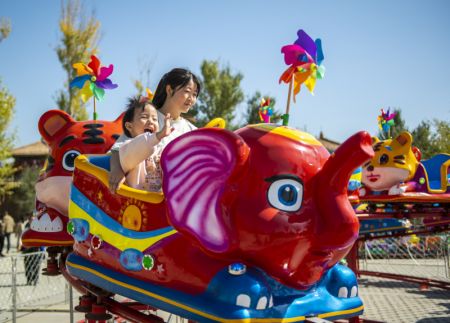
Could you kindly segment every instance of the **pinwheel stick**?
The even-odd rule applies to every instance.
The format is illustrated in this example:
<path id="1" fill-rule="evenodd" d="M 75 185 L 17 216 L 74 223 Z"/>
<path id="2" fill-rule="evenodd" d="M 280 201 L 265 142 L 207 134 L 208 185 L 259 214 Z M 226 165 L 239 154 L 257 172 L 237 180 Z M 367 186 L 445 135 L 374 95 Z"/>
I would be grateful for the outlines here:
<path id="1" fill-rule="evenodd" d="M 93 105 L 94 109 L 93 116 L 93 120 L 96 121 L 97 119 L 96 104 L 96 100 L 94 95 L 93 100 Z"/>
<path id="2" fill-rule="evenodd" d="M 287 101 L 286 112 L 282 117 L 284 126 L 288 126 L 289 120 L 290 103 L 291 101 L 292 88 L 294 81 L 294 76 L 293 74 L 289 84 L 288 97 Z"/>

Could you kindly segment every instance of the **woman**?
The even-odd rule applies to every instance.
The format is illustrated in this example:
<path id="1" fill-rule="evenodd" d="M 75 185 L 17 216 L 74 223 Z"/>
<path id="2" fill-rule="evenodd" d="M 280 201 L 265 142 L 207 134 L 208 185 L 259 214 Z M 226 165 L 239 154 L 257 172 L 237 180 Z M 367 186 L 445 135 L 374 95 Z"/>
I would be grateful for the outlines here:
<path id="1" fill-rule="evenodd" d="M 174 130 L 159 142 L 157 149 L 159 156 L 166 145 L 179 136 L 197 128 L 181 116 L 182 113 L 187 113 L 195 103 L 199 94 L 201 87 L 197 77 L 193 73 L 188 70 L 176 67 L 162 77 L 156 89 L 152 103 L 157 108 L 159 128 L 164 128 L 166 120 L 166 115 L 171 115 L 171 128 Z M 111 159 L 111 170 L 109 176 L 109 186 L 111 191 L 115 192 L 124 180 L 126 174 L 133 168 L 138 166 L 143 160 L 139 159 L 133 159 L 134 154 L 146 147 L 142 137 L 137 137 L 127 142 L 126 155 L 120 157 L 116 154 L 112 154 Z M 127 170 L 123 171 L 120 161 L 123 158 L 127 159 Z"/>

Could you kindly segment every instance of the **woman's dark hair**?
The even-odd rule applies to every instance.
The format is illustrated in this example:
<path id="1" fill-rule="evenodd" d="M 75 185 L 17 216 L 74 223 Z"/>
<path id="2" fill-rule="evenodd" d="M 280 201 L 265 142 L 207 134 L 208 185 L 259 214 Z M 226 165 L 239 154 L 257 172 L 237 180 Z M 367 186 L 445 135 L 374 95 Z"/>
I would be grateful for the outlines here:
<path id="1" fill-rule="evenodd" d="M 129 97 L 128 101 L 124 115 L 122 121 L 122 128 L 124 133 L 127 137 L 131 138 L 132 136 L 129 131 L 126 127 L 126 122 L 132 122 L 133 119 L 135 114 L 135 110 L 138 109 L 143 110 L 146 105 L 148 104 L 153 106 L 152 102 L 146 99 L 146 97 L 138 96 L 134 96 L 136 97 Z"/>
<path id="2" fill-rule="evenodd" d="M 201 88 L 200 82 L 193 73 L 186 69 L 180 68 L 174 68 L 169 72 L 164 75 L 161 79 L 156 89 L 152 102 L 156 109 L 160 109 L 163 105 L 166 100 L 167 96 L 166 88 L 168 84 L 175 91 L 187 85 L 191 79 L 196 84 L 197 88 L 197 98 L 200 92 Z"/>

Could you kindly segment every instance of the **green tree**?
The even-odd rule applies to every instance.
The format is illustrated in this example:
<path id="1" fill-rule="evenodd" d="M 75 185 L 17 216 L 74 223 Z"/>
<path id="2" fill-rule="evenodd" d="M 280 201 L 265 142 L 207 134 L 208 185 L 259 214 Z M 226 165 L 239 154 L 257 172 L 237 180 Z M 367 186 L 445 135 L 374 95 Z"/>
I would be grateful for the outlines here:
<path id="1" fill-rule="evenodd" d="M 33 211 L 35 207 L 35 184 L 38 178 L 39 172 L 39 168 L 36 166 L 28 166 L 23 168 L 17 180 L 18 187 L 14 189 L 14 194 L 16 198 L 8 198 L 8 210 L 10 214 L 16 215 L 16 217 L 23 217 Z"/>
<path id="2" fill-rule="evenodd" d="M 9 19 L 5 18 L 1 18 L 0 23 L 0 42 L 7 38 L 9 35 L 11 31 L 11 24 Z"/>
<path id="3" fill-rule="evenodd" d="M 422 154 L 422 159 L 428 159 L 433 156 L 440 153 L 450 153 L 450 122 L 436 119 L 435 118 L 432 122 L 428 121 L 422 121 L 411 133 L 413 137 L 413 145 L 419 148 Z"/>
<path id="4" fill-rule="evenodd" d="M 100 24 L 93 15 L 87 15 L 79 0 L 63 2 L 59 24 L 59 28 L 61 32 L 61 43 L 57 46 L 56 50 L 58 58 L 66 74 L 66 80 L 63 89 L 57 92 L 56 102 L 59 108 L 69 113 L 77 120 L 84 120 L 88 118 L 86 109 L 86 105 L 81 99 L 78 89 L 70 89 L 69 84 L 76 76 L 76 72 L 73 67 L 74 63 L 81 62 L 86 63 L 90 61 L 90 56 L 96 52 L 100 36 L 99 32 Z"/>
<path id="5" fill-rule="evenodd" d="M 244 95 L 240 87 L 240 83 L 244 76 L 239 73 L 233 74 L 229 66 L 220 69 L 218 61 L 210 61 L 204 60 L 201 65 L 202 83 L 202 90 L 200 93 L 196 107 L 191 115 L 197 116 L 197 124 L 201 126 L 205 124 L 209 121 L 217 117 L 225 119 L 228 128 L 233 128 L 231 123 L 235 117 L 235 112 L 237 105 L 243 101 Z"/>
<path id="6" fill-rule="evenodd" d="M 256 91 L 247 101 L 247 108 L 244 115 L 244 122 L 239 126 L 242 127 L 248 124 L 254 124 L 262 122 L 259 115 L 260 102 L 263 97 L 259 91 Z M 275 110 L 274 110 L 271 118 L 271 122 L 276 122 L 281 119 L 282 114 Z M 276 99 L 267 95 L 263 98 L 270 98 L 272 103 L 276 104 Z"/>
<path id="7" fill-rule="evenodd" d="M 435 131 L 432 136 L 431 142 L 434 147 L 435 147 L 436 151 L 436 153 L 450 153 L 450 122 L 441 120 L 434 119 L 433 122 L 433 126 L 434 124 Z"/>
<path id="8" fill-rule="evenodd" d="M 413 145 L 417 147 L 421 152 L 423 159 L 427 159 L 436 153 L 436 148 L 431 145 L 432 135 L 432 129 L 431 125 L 429 121 L 422 121 L 415 129 L 411 131 L 413 138 Z"/>
<path id="9" fill-rule="evenodd" d="M 13 117 L 14 113 L 15 99 L 6 88 L 2 86 L 1 79 L 0 81 L 0 200 L 3 204 L 6 196 L 12 194 L 12 190 L 17 186 L 13 177 L 15 170 L 12 164 L 11 157 L 11 152 L 13 145 L 14 135 L 8 135 L 6 131 Z"/>

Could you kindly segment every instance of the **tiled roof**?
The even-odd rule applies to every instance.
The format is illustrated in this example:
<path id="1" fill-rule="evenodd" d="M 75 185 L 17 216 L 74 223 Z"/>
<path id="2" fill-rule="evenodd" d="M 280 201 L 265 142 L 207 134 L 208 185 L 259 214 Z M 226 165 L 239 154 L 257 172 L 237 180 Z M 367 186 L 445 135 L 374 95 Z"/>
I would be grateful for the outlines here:
<path id="1" fill-rule="evenodd" d="M 321 131 L 318 139 L 324 146 L 327 150 L 332 152 L 334 151 L 339 147 L 340 143 L 335 141 L 333 141 L 327 138 L 326 139 Z"/>
<path id="2" fill-rule="evenodd" d="M 12 150 L 12 157 L 43 157 L 49 154 L 49 149 L 45 144 L 40 141 L 39 141 L 37 142 L 20 147 L 16 148 Z"/>

